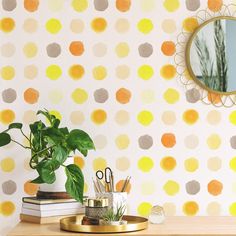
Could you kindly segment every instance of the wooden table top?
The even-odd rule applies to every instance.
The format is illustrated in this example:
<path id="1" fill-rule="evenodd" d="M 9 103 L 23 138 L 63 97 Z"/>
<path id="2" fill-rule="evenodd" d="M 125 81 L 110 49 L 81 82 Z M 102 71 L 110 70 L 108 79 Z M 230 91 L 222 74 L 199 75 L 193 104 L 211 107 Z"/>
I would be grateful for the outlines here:
<path id="1" fill-rule="evenodd" d="M 156 235 L 165 236 L 182 236 L 180 235 L 189 236 L 195 236 L 202 235 L 206 236 L 211 235 L 211 236 L 222 235 L 226 236 L 227 235 L 233 236 L 234 235 L 236 236 L 236 217 L 225 216 L 215 217 L 202 216 L 192 217 L 176 216 L 171 217 L 167 217 L 164 223 L 159 225 L 149 224 L 149 226 L 146 230 L 129 233 L 123 233 L 120 235 L 127 236 L 129 235 L 134 236 L 152 236 Z M 20 222 L 7 236 L 83 236 L 87 235 L 92 236 L 98 235 L 102 236 L 103 235 L 110 236 L 115 234 L 85 234 L 69 232 L 64 231 L 60 230 L 59 224 L 53 224 L 43 225 Z"/>

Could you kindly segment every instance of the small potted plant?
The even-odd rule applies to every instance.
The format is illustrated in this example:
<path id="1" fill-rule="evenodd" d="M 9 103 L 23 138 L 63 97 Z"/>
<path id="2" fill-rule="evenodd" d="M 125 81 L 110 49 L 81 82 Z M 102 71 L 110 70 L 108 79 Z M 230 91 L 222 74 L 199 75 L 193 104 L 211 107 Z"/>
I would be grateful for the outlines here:
<path id="1" fill-rule="evenodd" d="M 50 185 L 56 185 L 57 179 L 59 179 L 58 171 L 64 171 L 59 175 L 65 178 L 64 184 L 60 179 L 59 183 L 60 187 L 62 184 L 67 193 L 73 198 L 80 202 L 83 202 L 84 176 L 80 168 L 74 164 L 68 164 L 68 157 L 77 150 L 84 156 L 87 156 L 88 150 L 95 149 L 93 142 L 87 133 L 79 129 L 74 129 L 70 131 L 67 127 L 60 127 L 60 120 L 46 110 L 44 111 L 40 110 L 36 113 L 45 116 L 48 121 L 49 125 L 47 125 L 40 120 L 29 125 L 30 131 L 28 137 L 24 132 L 22 123 L 11 123 L 6 130 L 0 133 L 0 147 L 13 142 L 26 149 L 29 149 L 31 153 L 31 158 L 29 164 L 31 168 L 36 170 L 39 176 L 30 182 L 34 183 Z M 13 139 L 9 133 L 13 129 L 18 129 L 23 136 L 28 142 L 27 146 Z"/>
<path id="2" fill-rule="evenodd" d="M 126 206 L 125 205 L 121 205 L 116 207 L 118 208 L 115 210 L 112 208 L 108 209 L 108 210 L 103 216 L 101 222 L 102 225 L 122 225 L 127 223 L 128 222 L 121 219 L 123 218 L 126 208 Z"/>

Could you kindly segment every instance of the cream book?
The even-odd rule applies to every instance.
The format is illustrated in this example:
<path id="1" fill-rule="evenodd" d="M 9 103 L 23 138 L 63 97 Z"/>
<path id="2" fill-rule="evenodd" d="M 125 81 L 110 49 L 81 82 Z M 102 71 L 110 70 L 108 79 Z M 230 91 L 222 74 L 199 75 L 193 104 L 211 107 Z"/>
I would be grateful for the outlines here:
<path id="1" fill-rule="evenodd" d="M 74 199 L 38 199 L 35 197 L 23 197 L 22 200 L 24 202 L 38 204 L 48 204 L 61 203 L 76 202 L 78 202 Z"/>
<path id="2" fill-rule="evenodd" d="M 21 213 L 27 215 L 42 217 L 56 216 L 72 214 L 81 214 L 85 212 L 85 208 L 75 209 L 60 209 L 44 211 L 36 210 L 32 209 L 22 208 L 22 209 Z"/>

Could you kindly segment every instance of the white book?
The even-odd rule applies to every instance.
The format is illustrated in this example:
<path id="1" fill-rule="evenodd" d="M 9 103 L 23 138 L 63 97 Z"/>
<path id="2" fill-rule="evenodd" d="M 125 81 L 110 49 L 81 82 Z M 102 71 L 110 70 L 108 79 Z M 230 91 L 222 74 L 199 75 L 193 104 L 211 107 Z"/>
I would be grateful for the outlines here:
<path id="1" fill-rule="evenodd" d="M 37 204 L 23 202 L 22 204 L 22 208 L 38 210 L 43 211 L 59 210 L 66 209 L 79 209 L 84 207 L 81 203 L 77 202 L 60 203 L 46 204 L 41 205 Z"/>
<path id="2" fill-rule="evenodd" d="M 75 209 L 67 209 L 57 210 L 43 211 L 31 209 L 23 208 L 22 209 L 21 213 L 27 215 L 42 217 L 56 216 L 63 215 L 81 214 L 84 214 L 85 210 L 85 208 Z"/>

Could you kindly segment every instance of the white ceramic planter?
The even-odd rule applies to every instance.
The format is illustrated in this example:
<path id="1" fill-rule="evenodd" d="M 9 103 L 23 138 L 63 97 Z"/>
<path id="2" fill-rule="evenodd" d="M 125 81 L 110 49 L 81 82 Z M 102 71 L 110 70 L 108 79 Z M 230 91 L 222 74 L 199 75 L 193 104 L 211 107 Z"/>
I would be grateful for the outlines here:
<path id="1" fill-rule="evenodd" d="M 67 178 L 65 171 L 65 168 L 61 166 L 60 168 L 55 171 L 56 177 L 56 181 L 52 184 L 40 184 L 39 190 L 43 192 L 66 192 L 65 185 Z M 73 163 L 73 158 L 69 158 L 65 161 L 64 165 L 74 164 Z"/>

